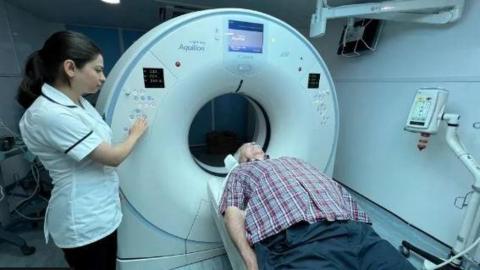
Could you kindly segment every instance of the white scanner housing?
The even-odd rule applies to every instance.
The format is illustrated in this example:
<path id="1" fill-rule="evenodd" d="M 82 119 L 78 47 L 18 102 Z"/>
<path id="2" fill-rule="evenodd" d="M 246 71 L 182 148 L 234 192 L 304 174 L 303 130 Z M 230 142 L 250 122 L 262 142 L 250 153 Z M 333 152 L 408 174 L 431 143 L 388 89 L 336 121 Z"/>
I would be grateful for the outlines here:
<path id="1" fill-rule="evenodd" d="M 208 166 L 195 159 L 189 151 L 188 136 L 191 124 L 198 111 L 209 101 L 219 96 L 230 93 L 244 95 L 254 107 L 258 119 L 253 139 L 265 147 L 271 157 L 294 156 L 306 160 L 328 174 L 332 173 L 338 134 L 338 110 L 335 90 L 331 76 L 322 58 L 304 36 L 282 21 L 262 13 L 241 9 L 215 9 L 188 14 L 168 21 L 148 32 L 127 50 L 110 73 L 100 95 L 97 107 L 113 130 L 113 142 L 120 142 L 127 136 L 129 127 L 137 117 L 144 115 L 148 118 L 149 128 L 127 160 L 118 167 L 122 197 L 123 221 L 118 232 L 118 269 L 172 269 L 187 265 L 192 269 L 225 254 L 224 245 L 215 224 L 215 218 L 207 192 L 207 183 L 214 178 L 220 183 L 224 179 L 213 174 L 227 174 L 227 168 Z M 222 269 L 222 266 L 204 266 L 203 269 Z"/>

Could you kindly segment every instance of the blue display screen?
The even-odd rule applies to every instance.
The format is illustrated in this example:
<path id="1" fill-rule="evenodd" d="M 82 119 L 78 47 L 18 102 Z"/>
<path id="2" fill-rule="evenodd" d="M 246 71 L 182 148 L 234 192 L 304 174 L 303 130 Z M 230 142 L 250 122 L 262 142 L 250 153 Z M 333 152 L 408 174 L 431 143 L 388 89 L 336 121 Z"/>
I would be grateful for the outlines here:
<path id="1" fill-rule="evenodd" d="M 264 25 L 262 24 L 231 20 L 229 20 L 229 37 L 228 50 L 232 52 L 263 53 L 263 33 Z"/>

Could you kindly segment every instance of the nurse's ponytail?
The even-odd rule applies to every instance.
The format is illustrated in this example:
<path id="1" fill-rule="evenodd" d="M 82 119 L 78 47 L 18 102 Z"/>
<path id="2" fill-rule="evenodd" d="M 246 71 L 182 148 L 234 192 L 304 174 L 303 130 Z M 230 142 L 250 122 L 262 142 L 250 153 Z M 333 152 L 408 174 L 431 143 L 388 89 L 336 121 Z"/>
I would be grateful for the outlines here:
<path id="1" fill-rule="evenodd" d="M 60 82 L 70 84 L 70 81 L 63 68 L 63 64 L 65 60 L 72 60 L 77 68 L 81 69 L 88 62 L 94 60 L 97 56 L 101 54 L 101 50 L 87 37 L 80 33 L 69 31 L 62 31 L 52 34 L 46 41 L 42 49 L 35 52 L 30 55 L 27 61 L 24 72 L 24 77 L 18 89 L 17 101 L 25 108 L 29 107 L 41 93 L 41 89 L 44 83 L 52 84 L 55 82 Z"/>
<path id="2" fill-rule="evenodd" d="M 19 87 L 18 91 L 17 100 L 24 108 L 28 108 L 33 102 L 41 93 L 41 88 L 44 82 L 44 75 L 43 62 L 40 55 L 40 51 L 36 51 L 30 55 L 25 66 L 24 77 Z"/>

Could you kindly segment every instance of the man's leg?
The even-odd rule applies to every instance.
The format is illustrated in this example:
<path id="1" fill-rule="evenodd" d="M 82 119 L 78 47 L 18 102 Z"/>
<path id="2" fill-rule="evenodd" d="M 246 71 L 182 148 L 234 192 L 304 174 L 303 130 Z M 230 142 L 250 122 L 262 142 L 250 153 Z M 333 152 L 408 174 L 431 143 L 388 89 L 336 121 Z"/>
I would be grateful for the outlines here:
<path id="1" fill-rule="evenodd" d="M 320 269 L 325 270 L 350 270 L 357 269 L 357 260 L 350 243 L 350 237 L 345 227 L 346 222 L 321 222 L 313 224 L 303 223 L 294 225 L 285 231 L 264 240 L 259 243 L 255 244 L 255 251 L 257 256 L 257 260 L 260 270 L 281 269 L 316 270 Z"/>
<path id="2" fill-rule="evenodd" d="M 378 235 L 369 224 L 355 222 L 351 222 L 352 226 L 358 228 L 358 240 L 360 243 L 361 248 L 358 253 L 360 269 L 363 270 L 416 270 L 413 266 L 396 248 L 387 241 L 381 238 Z"/>

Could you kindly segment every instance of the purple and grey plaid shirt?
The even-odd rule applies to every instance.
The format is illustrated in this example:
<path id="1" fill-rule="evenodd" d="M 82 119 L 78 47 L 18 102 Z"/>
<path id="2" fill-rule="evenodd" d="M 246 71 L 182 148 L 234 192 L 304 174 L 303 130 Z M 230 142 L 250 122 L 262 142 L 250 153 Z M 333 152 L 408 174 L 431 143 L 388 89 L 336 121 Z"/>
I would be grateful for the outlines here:
<path id="1" fill-rule="evenodd" d="M 299 159 L 288 157 L 244 163 L 234 169 L 227 180 L 226 186 L 220 204 L 220 214 L 224 214 L 227 207 L 233 206 L 246 211 L 246 218 L 245 223 L 247 239 L 252 245 L 268 237 L 276 234 L 301 221 L 312 223 L 320 221 L 351 220 L 370 223 L 369 219 L 365 212 L 361 210 L 346 189 L 314 167 Z"/>

